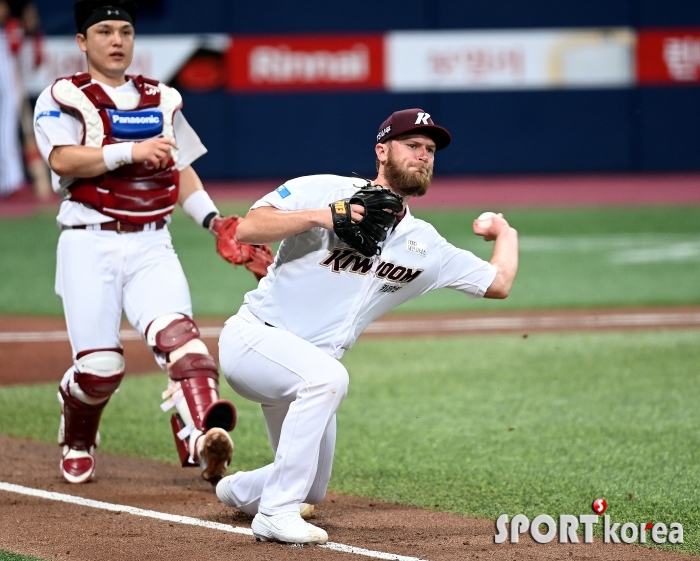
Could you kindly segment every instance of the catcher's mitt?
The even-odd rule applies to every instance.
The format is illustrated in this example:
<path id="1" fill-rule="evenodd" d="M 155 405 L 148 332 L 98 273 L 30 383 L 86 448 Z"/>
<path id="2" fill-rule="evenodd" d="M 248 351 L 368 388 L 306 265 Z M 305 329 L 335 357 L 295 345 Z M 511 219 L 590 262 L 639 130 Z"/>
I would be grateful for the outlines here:
<path id="1" fill-rule="evenodd" d="M 224 218 L 220 217 L 213 218 L 208 228 L 217 236 L 216 248 L 218 253 L 227 261 L 234 265 L 242 265 L 254 274 L 258 280 L 266 276 L 268 267 L 274 260 L 271 249 L 269 245 L 257 245 L 242 243 L 235 238 L 236 230 L 241 219 L 236 214 Z"/>
<path id="2" fill-rule="evenodd" d="M 348 199 L 339 200 L 329 205 L 332 212 L 334 231 L 341 240 L 367 257 L 371 257 L 380 253 L 378 245 L 386 239 L 389 228 L 395 224 L 397 214 L 403 209 L 403 200 L 401 196 L 379 185 L 373 185 L 369 182 Z M 352 222 L 350 204 L 362 205 L 366 212 L 360 222 Z"/>

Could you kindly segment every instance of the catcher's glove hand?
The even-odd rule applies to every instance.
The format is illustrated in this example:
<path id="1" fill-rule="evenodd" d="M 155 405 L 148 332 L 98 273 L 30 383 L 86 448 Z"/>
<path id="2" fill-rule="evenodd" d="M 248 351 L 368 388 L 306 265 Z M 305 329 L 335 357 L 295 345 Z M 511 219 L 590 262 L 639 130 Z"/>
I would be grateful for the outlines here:
<path id="1" fill-rule="evenodd" d="M 254 274 L 258 280 L 266 276 L 268 267 L 274 260 L 271 249 L 269 245 L 256 245 L 239 242 L 236 238 L 236 230 L 241 219 L 236 214 L 224 218 L 216 217 L 211 220 L 209 228 L 217 238 L 216 247 L 218 253 L 227 261 L 234 265 L 242 265 Z"/>
<path id="2" fill-rule="evenodd" d="M 340 200 L 330 204 L 332 214 L 334 231 L 341 240 L 364 255 L 370 257 L 380 254 L 379 244 L 387 238 L 389 228 L 395 224 L 396 218 L 403 208 L 403 200 L 401 196 L 379 185 L 373 185 L 369 182 L 348 199 Z M 364 207 L 365 212 L 361 222 L 352 222 L 350 204 L 360 205 Z"/>

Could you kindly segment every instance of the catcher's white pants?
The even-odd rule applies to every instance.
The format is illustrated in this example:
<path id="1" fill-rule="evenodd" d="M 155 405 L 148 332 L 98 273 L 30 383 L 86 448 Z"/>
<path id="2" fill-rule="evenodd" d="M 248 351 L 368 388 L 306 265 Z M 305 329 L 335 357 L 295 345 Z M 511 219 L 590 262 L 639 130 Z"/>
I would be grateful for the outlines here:
<path id="1" fill-rule="evenodd" d="M 142 336 L 150 322 L 159 316 L 170 313 L 181 313 L 192 317 L 189 289 L 182 267 L 173 248 L 170 233 L 165 229 L 121 234 L 112 231 L 90 230 L 64 230 L 60 235 L 57 254 L 56 292 L 62 299 L 68 332 L 74 355 L 85 350 L 121 347 L 119 333 L 122 311 L 126 313 L 127 319 Z"/>
<path id="2" fill-rule="evenodd" d="M 219 340 L 220 365 L 227 380 L 234 390 L 243 397 L 262 404 L 269 440 L 275 455 L 273 463 L 250 472 L 239 472 L 228 481 L 227 491 L 241 510 L 249 514 L 261 513 L 271 515 L 298 510 L 301 502 L 316 504 L 323 499 L 330 479 L 335 445 L 336 430 L 335 413 L 348 391 L 348 373 L 342 364 L 310 343 L 283 329 L 267 326 L 243 307 L 239 313 L 227 321 Z"/>

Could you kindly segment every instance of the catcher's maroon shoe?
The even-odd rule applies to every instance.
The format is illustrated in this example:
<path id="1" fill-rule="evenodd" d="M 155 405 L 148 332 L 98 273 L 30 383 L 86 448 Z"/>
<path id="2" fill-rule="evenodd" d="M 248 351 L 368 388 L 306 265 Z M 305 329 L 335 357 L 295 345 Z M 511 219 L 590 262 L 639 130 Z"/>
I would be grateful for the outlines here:
<path id="1" fill-rule="evenodd" d="M 89 452 L 85 450 L 75 450 L 68 448 L 60 462 L 60 467 L 63 478 L 69 483 L 79 484 L 88 482 L 93 478 L 96 464 L 94 456 Z"/>

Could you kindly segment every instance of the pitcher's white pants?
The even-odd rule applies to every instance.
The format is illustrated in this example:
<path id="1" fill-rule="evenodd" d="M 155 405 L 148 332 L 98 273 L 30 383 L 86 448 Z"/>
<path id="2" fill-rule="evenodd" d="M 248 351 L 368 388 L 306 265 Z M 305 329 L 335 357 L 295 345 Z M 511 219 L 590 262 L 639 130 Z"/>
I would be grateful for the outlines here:
<path id="1" fill-rule="evenodd" d="M 253 316 L 240 313 L 227 321 L 219 340 L 220 365 L 228 382 L 237 393 L 250 400 L 261 403 L 266 422 L 269 440 L 275 455 L 273 463 L 250 472 L 239 472 L 228 482 L 227 491 L 241 510 L 251 515 L 259 512 L 269 515 L 298 510 L 301 502 L 316 504 L 324 498 L 330 478 L 335 445 L 336 429 L 335 414 L 348 389 L 348 373 L 340 362 L 308 342 L 285 330 L 268 326 Z"/>

